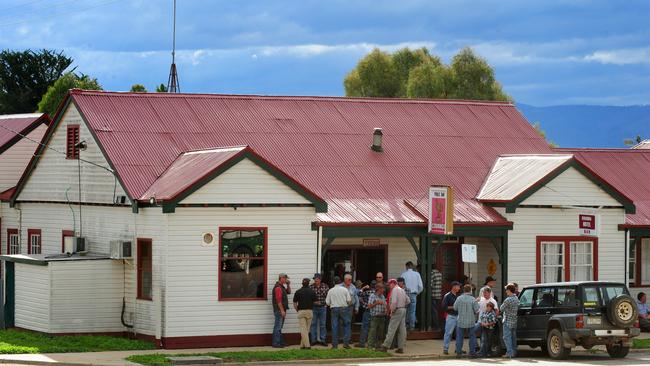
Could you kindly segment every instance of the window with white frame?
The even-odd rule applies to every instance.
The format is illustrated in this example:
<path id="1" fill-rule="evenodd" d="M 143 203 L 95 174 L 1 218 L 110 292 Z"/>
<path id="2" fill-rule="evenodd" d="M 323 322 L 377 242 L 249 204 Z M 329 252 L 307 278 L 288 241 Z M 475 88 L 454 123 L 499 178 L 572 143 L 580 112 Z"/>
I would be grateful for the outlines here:
<path id="1" fill-rule="evenodd" d="M 541 261 L 542 265 L 541 272 L 541 282 L 560 282 L 564 281 L 564 275 L 565 271 L 564 262 L 565 264 L 564 255 L 564 242 L 541 242 Z"/>
<path id="2" fill-rule="evenodd" d="M 650 238 L 643 238 L 641 241 L 641 263 L 639 263 L 641 267 L 641 277 L 639 285 L 643 285 L 650 284 Z"/>
<path id="3" fill-rule="evenodd" d="M 593 243 L 589 241 L 570 241 L 570 277 L 572 281 L 588 281 L 593 280 L 594 267 L 593 264 Z"/>
<path id="4" fill-rule="evenodd" d="M 637 255 L 636 244 L 634 240 L 630 240 L 629 250 L 628 255 L 628 279 L 630 284 L 636 284 L 636 265 Z"/>
<path id="5" fill-rule="evenodd" d="M 42 250 L 41 239 L 41 231 L 39 230 L 35 230 L 29 229 L 28 232 L 28 238 L 29 242 L 28 249 L 28 254 L 41 254 Z"/>
<path id="6" fill-rule="evenodd" d="M 19 254 L 21 253 L 20 246 L 20 242 L 18 234 L 16 230 L 8 230 L 8 254 Z"/>

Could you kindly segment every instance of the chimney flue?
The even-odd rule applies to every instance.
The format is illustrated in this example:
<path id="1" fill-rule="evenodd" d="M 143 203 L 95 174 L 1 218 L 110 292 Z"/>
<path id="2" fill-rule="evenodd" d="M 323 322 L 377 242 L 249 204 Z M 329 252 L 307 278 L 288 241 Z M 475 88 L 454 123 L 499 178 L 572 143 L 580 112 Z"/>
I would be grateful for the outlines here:
<path id="1" fill-rule="evenodd" d="M 382 130 L 381 128 L 374 128 L 373 137 L 373 143 L 371 147 L 372 150 L 377 152 L 381 152 L 383 151 L 382 142 L 383 135 Z"/>

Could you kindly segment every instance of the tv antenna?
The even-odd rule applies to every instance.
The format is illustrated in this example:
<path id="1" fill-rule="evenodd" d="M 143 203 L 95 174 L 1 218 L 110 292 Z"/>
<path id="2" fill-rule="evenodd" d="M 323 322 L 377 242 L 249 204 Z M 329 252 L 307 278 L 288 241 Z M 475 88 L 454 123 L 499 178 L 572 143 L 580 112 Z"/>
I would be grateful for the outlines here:
<path id="1" fill-rule="evenodd" d="M 172 93 L 176 93 L 180 92 L 180 88 L 175 60 L 176 31 L 176 0 L 173 0 L 173 36 L 172 59 L 172 63 L 170 69 L 167 87 L 167 92 Z"/>

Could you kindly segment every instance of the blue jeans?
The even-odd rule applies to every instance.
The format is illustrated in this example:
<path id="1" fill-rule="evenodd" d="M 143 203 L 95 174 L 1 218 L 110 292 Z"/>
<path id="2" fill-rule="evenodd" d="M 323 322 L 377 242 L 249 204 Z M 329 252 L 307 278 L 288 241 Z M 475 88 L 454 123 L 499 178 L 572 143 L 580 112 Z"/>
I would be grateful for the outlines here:
<path id="1" fill-rule="evenodd" d="M 331 315 L 332 337 L 332 346 L 336 348 L 338 346 L 339 336 L 339 320 L 343 321 L 342 322 L 343 330 L 343 340 L 345 345 L 349 345 L 351 336 L 351 307 L 335 307 L 331 309 Z"/>
<path id="2" fill-rule="evenodd" d="M 409 293 L 410 303 L 407 310 L 407 328 L 411 330 L 415 328 L 416 320 L 416 315 L 417 297 L 417 293 Z"/>
<path id="3" fill-rule="evenodd" d="M 512 328 L 509 327 L 504 324 L 503 329 L 503 338 L 506 348 L 506 356 L 511 357 L 516 357 L 517 349 L 517 342 L 516 327 Z"/>
<path id="4" fill-rule="evenodd" d="M 481 341 L 480 356 L 485 357 L 489 355 L 491 353 L 492 349 L 492 342 L 493 336 L 495 329 L 482 328 L 481 331 Z"/>
<path id="5" fill-rule="evenodd" d="M 370 311 L 369 309 L 365 309 L 362 316 L 362 324 L 360 334 L 359 343 L 361 347 L 365 347 L 366 341 L 367 341 L 370 324 L 371 318 Z"/>
<path id="6" fill-rule="evenodd" d="M 464 341 L 464 336 L 465 332 L 469 332 L 469 355 L 475 355 L 476 353 L 477 341 L 475 332 L 472 330 L 475 328 L 464 328 L 456 327 L 456 347 L 455 351 L 458 355 L 462 354 L 462 350 Z"/>
<path id="7" fill-rule="evenodd" d="M 314 306 L 313 311 L 313 316 L 310 331 L 311 344 L 318 342 L 327 343 L 327 338 L 326 321 L 327 307 L 325 306 Z"/>
<path id="8" fill-rule="evenodd" d="M 457 315 L 454 315 L 448 314 L 445 323 L 445 329 L 443 341 L 443 350 L 448 351 L 451 340 L 452 335 L 454 331 L 456 328 L 457 319 Z"/>
<path id="9" fill-rule="evenodd" d="M 281 314 L 280 311 L 274 311 L 274 325 L 272 337 L 272 345 L 277 347 L 281 346 L 285 345 L 284 344 L 281 331 L 284 323 L 284 319 Z"/>

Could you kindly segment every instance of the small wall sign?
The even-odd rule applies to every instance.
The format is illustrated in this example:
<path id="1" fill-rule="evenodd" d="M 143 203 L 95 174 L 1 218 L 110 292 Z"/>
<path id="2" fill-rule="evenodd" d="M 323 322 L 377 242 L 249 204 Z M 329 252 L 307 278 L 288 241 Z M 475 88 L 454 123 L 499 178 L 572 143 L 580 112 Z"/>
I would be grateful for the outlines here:
<path id="1" fill-rule="evenodd" d="M 473 244 L 462 244 L 462 262 L 467 263 L 477 263 L 477 245 Z"/>
<path id="2" fill-rule="evenodd" d="M 377 247 L 381 245 L 380 239 L 376 238 L 372 239 L 368 239 L 364 238 L 362 241 L 363 248 L 364 247 Z"/>
<path id="3" fill-rule="evenodd" d="M 594 214 L 579 214 L 579 235 L 584 236 L 596 236 L 598 235 L 597 231 L 598 227 L 598 217 Z"/>

